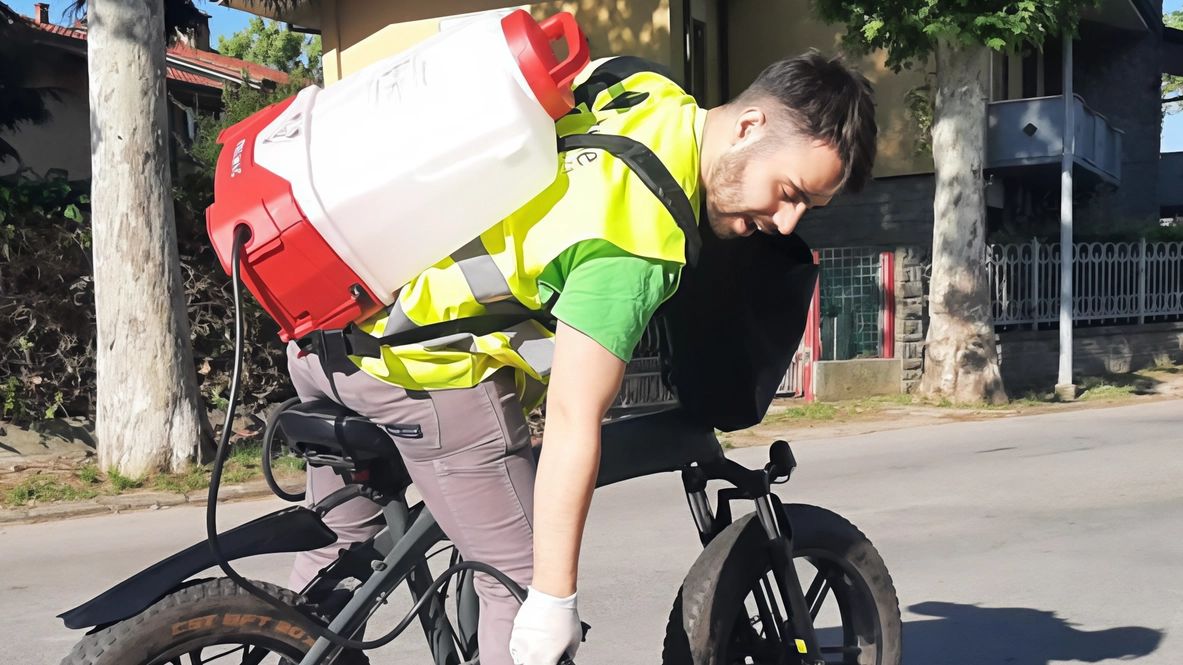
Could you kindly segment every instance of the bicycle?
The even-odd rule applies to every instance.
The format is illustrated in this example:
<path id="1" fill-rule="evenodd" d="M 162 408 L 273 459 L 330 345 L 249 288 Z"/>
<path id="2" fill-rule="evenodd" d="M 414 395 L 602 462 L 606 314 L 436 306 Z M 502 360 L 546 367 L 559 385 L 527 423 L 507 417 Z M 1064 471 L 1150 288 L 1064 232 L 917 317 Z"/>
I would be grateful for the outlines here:
<path id="1" fill-rule="evenodd" d="M 243 665 L 289 661 L 303 665 L 346 663 L 355 655 L 309 633 L 309 621 L 343 635 L 357 635 L 392 592 L 405 583 L 417 606 L 403 624 L 418 618 L 436 665 L 479 664 L 476 640 L 478 612 L 472 572 L 453 549 L 451 562 L 456 573 L 454 624 L 446 608 L 449 574 L 433 579 L 427 560 L 431 549 L 448 541 L 423 503 L 408 504 L 405 493 L 411 482 L 396 449 L 379 426 L 330 401 L 299 403 L 288 402 L 269 420 L 265 447 L 270 451 L 272 435 L 282 432 L 290 449 L 311 464 L 333 466 L 351 482 L 312 508 L 289 507 L 227 531 L 218 538 L 227 559 L 320 548 L 337 539 L 319 517 L 355 496 L 366 496 L 382 504 L 386 527 L 371 540 L 348 548 L 299 593 L 257 583 L 303 616 L 305 624 L 292 621 L 227 578 L 189 579 L 215 562 L 205 540 L 160 562 L 60 616 L 70 629 L 90 628 L 62 665 L 138 665 L 225 663 L 240 651 Z M 597 487 L 657 473 L 680 472 L 693 520 L 704 548 L 674 598 L 663 646 L 664 665 L 804 664 L 900 665 L 901 623 L 894 585 L 879 553 L 859 530 L 834 512 L 804 504 L 783 504 L 771 487 L 788 481 L 797 464 L 787 443 L 775 441 L 764 469 L 750 469 L 726 458 L 713 430 L 697 424 L 678 408 L 606 422 Z M 841 630 L 823 630 L 824 645 L 812 624 L 831 597 L 841 620 Z M 712 508 L 705 486 L 711 480 L 726 481 Z M 742 500 L 754 501 L 753 513 L 733 517 L 732 503 Z M 807 587 L 801 585 L 798 564 L 816 571 Z"/>

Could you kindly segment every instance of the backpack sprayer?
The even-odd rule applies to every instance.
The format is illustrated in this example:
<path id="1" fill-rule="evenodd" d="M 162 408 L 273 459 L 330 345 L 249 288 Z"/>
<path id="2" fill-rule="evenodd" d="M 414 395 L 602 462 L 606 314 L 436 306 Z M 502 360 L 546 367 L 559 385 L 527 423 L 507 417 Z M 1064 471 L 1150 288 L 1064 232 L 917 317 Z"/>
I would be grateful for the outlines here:
<path id="1" fill-rule="evenodd" d="M 357 72 L 327 89 L 311 86 L 223 131 L 215 184 L 215 203 L 207 210 L 207 226 L 213 246 L 232 281 L 235 315 L 235 353 L 228 408 L 212 471 L 206 518 L 207 538 L 216 562 L 228 577 L 316 637 L 342 648 L 364 650 L 384 646 L 401 634 L 445 582 L 463 569 L 487 573 L 523 602 L 527 593 L 511 579 L 488 564 L 465 560 L 445 570 L 395 628 L 377 640 L 365 641 L 334 633 L 248 581 L 230 566 L 219 544 L 216 521 L 217 496 L 239 398 L 244 329 L 240 287 L 244 283 L 280 327 L 283 342 L 358 321 L 393 303 L 402 285 L 526 203 L 555 180 L 558 141 L 553 122 L 574 108 L 571 83 L 590 60 L 587 42 L 571 14 L 562 12 L 539 23 L 522 9 L 504 16 L 482 15 Z M 559 63 L 549 43 L 562 39 L 567 43 L 568 56 Z M 472 118 L 473 99 L 480 103 L 480 117 Z"/>
<path id="2" fill-rule="evenodd" d="M 500 18 L 488 14 L 438 34 L 407 51 L 375 63 L 326 88 L 311 86 L 223 131 L 218 140 L 225 146 L 218 160 L 214 203 L 207 211 L 208 234 L 225 270 L 230 273 L 235 232 L 241 225 L 251 230 L 243 251 L 242 280 L 280 327 L 280 340 L 287 342 L 318 330 L 334 330 L 370 316 L 394 302 L 403 285 L 533 199 L 557 178 L 557 137 L 554 123 L 574 107 L 572 81 L 589 62 L 587 42 L 571 14 L 563 12 L 538 23 L 522 9 Z M 550 41 L 565 40 L 569 56 L 557 63 Z"/>

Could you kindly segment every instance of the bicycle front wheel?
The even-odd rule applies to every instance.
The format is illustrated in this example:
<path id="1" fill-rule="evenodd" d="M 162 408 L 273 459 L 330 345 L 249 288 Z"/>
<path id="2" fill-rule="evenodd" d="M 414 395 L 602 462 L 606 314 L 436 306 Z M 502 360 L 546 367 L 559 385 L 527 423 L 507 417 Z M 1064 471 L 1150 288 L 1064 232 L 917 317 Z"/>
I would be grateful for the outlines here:
<path id="1" fill-rule="evenodd" d="M 663 653 L 663 665 L 774 665 L 782 662 L 786 649 L 796 651 L 785 602 L 777 590 L 767 549 L 767 535 L 753 514 L 738 519 L 711 542 L 689 572 L 677 597 L 668 623 Z M 783 506 L 794 533 L 794 562 L 826 662 L 844 665 L 899 665 L 901 658 L 901 620 L 893 582 L 879 554 L 863 533 L 839 515 L 815 506 L 792 504 Z"/>

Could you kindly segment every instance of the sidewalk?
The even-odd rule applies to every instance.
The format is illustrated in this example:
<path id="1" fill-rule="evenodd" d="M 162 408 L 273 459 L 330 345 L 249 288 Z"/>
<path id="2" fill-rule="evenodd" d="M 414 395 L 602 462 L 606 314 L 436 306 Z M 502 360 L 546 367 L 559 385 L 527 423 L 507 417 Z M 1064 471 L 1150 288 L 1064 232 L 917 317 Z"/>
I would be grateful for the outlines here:
<path id="1" fill-rule="evenodd" d="M 1183 369 L 1167 368 L 1100 380 L 1090 379 L 1078 401 L 1067 403 L 1051 402 L 1049 396 L 1028 395 L 1002 407 L 964 408 L 923 403 L 909 395 L 904 395 L 829 403 L 809 403 L 793 399 L 777 400 L 761 424 L 750 429 L 718 434 L 726 449 L 764 445 L 780 438 L 789 441 L 828 439 L 892 430 L 1112 407 L 1183 398 Z M 93 472 L 93 440 L 81 423 L 60 419 L 34 432 L 0 425 L 0 498 L 17 486 L 39 482 L 64 484 L 101 490 L 66 494 L 63 499 L 44 501 L 35 500 L 24 506 L 0 507 L 0 524 L 28 523 L 140 510 L 162 510 L 185 504 L 204 504 L 208 495 L 200 468 L 188 476 L 142 481 L 116 492 L 87 482 L 86 466 Z M 228 473 L 219 494 L 220 501 L 257 499 L 273 496 L 263 480 L 257 478 L 257 460 L 250 459 L 253 452 L 248 447 L 231 456 L 241 476 Z M 301 484 L 297 472 L 287 468 L 284 484 L 290 487 Z"/>
<path id="2" fill-rule="evenodd" d="M 1001 407 L 966 408 L 923 403 L 909 395 L 903 395 L 828 403 L 806 403 L 798 399 L 776 400 L 761 424 L 749 429 L 718 435 L 732 447 L 766 445 L 777 438 L 790 441 L 845 437 L 884 431 L 961 422 L 979 421 L 1120 406 L 1183 398 L 1183 369 L 1165 368 L 1099 379 L 1087 379 L 1083 386 L 1087 388 L 1075 402 L 1053 402 L 1050 395 L 1027 395 Z"/>

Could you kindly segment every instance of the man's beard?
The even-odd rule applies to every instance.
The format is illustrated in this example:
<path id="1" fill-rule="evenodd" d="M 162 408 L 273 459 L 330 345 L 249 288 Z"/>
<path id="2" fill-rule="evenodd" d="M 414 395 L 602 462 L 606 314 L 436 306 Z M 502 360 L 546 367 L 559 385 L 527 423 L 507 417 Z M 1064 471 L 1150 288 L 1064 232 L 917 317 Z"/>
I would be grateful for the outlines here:
<path id="1" fill-rule="evenodd" d="M 712 230 L 719 239 L 733 239 L 741 236 L 727 222 L 724 216 L 734 216 L 736 210 L 742 209 L 742 197 L 744 177 L 753 152 L 754 145 L 750 144 L 740 147 L 734 147 L 718 157 L 707 184 L 706 191 L 706 213 Z"/>

